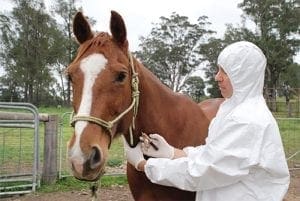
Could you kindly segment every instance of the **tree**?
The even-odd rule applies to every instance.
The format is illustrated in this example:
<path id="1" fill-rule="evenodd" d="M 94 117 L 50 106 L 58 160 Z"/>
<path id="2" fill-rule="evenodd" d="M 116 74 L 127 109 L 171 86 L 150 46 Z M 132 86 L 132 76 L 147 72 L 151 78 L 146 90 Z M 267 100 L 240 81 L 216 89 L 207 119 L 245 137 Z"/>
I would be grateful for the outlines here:
<path id="1" fill-rule="evenodd" d="M 215 98 L 221 97 L 221 94 L 216 82 L 214 78 L 218 70 L 217 61 L 217 59 L 218 55 L 225 45 L 223 40 L 212 37 L 208 39 L 207 43 L 203 44 L 199 50 L 199 52 L 202 56 L 206 63 L 205 67 L 202 69 L 205 71 L 205 75 L 207 80 L 206 82 L 207 88 L 207 93 L 208 91 L 210 97 Z"/>
<path id="2" fill-rule="evenodd" d="M 188 17 L 174 13 L 173 12 L 169 18 L 164 17 L 160 17 L 160 23 L 156 24 L 148 37 L 141 37 L 140 51 L 135 52 L 136 56 L 143 61 L 144 64 L 155 74 L 160 78 L 163 83 L 170 87 L 173 91 L 178 92 L 184 89 L 187 80 L 191 75 L 194 72 L 200 67 L 202 60 L 197 50 L 202 41 L 209 35 L 213 33 L 211 30 L 207 30 L 206 27 L 209 23 L 206 16 L 199 17 L 196 24 L 189 23 Z"/>
<path id="3" fill-rule="evenodd" d="M 234 28 L 232 25 L 228 24 L 223 39 L 219 39 L 214 37 L 209 38 L 207 42 L 201 45 L 201 49 L 200 47 L 199 52 L 201 54 L 203 58 L 206 62 L 204 69 L 206 77 L 207 91 L 209 93 L 210 97 L 214 98 L 221 97 L 221 94 L 219 89 L 215 80 L 215 76 L 218 71 L 217 60 L 219 53 L 228 45 L 236 41 L 247 40 L 247 41 L 251 41 L 255 43 L 255 37 L 252 32 L 244 27 L 242 27 Z"/>
<path id="4" fill-rule="evenodd" d="M 6 15 L 2 14 L 0 18 L 1 25 L 0 26 L 2 32 L 1 36 L 2 46 L 0 57 L 6 74 L 2 79 L 2 83 L 6 83 L 8 88 L 12 88 L 20 94 L 23 101 L 30 102 L 34 104 L 40 104 L 40 100 L 47 95 L 49 89 L 56 84 L 55 80 L 52 75 L 50 65 L 56 61 L 58 55 L 62 55 L 62 52 L 57 52 L 56 36 L 60 36 L 60 32 L 56 28 L 56 22 L 46 13 L 43 1 L 36 0 L 32 1 L 20 0 L 15 0 L 14 2 L 16 6 L 13 8 L 12 12 Z"/>
<path id="5" fill-rule="evenodd" d="M 78 48 L 78 45 L 74 36 L 72 32 L 72 26 L 73 18 L 78 10 L 81 10 L 81 8 L 77 8 L 75 4 L 80 0 L 55 0 L 52 9 L 52 13 L 58 17 L 57 23 L 61 32 L 63 33 L 63 37 L 60 42 L 60 48 L 64 49 L 64 55 L 60 59 L 55 65 L 55 69 L 58 73 L 60 78 L 60 85 L 59 89 L 61 89 L 63 101 L 65 104 L 70 105 L 71 103 L 71 87 L 69 79 L 65 79 L 64 71 L 67 66 L 71 63 L 76 55 L 76 52 Z M 92 18 L 87 16 L 86 17 L 91 25 L 94 25 L 97 21 Z"/>
<path id="6" fill-rule="evenodd" d="M 60 78 L 60 82 L 64 103 L 69 104 L 71 103 L 71 87 L 69 79 L 66 80 L 64 75 L 64 71 L 67 66 L 71 63 L 75 56 L 78 45 L 76 41 L 72 35 L 72 25 L 73 17 L 76 13 L 78 9 L 75 7 L 75 3 L 79 0 L 55 0 L 54 3 L 53 9 L 53 13 L 57 14 L 62 23 L 60 25 L 60 29 L 64 35 L 63 39 L 60 42 L 60 47 L 64 49 L 64 53 L 65 52 L 61 58 L 61 60 L 57 61 L 56 65 L 56 70 L 58 73 Z M 65 88 L 65 82 L 67 86 L 66 90 Z"/>
<path id="7" fill-rule="evenodd" d="M 205 89 L 205 85 L 203 79 L 201 77 L 197 76 L 190 76 L 185 82 L 185 86 L 184 93 L 191 97 L 195 102 L 200 102 L 202 97 L 205 96 L 204 89 Z"/>
<path id="8" fill-rule="evenodd" d="M 275 88 L 280 85 L 280 79 L 281 75 L 288 71 L 289 67 L 293 62 L 293 57 L 299 49 L 299 11 L 296 1 L 263 0 L 262 0 L 245 0 L 238 6 L 244 10 L 243 22 L 241 26 L 235 27 L 229 24 L 226 29 L 223 39 L 217 39 L 213 38 L 209 39 L 208 43 L 202 46 L 201 53 L 208 62 L 206 70 L 206 76 L 211 87 L 207 91 L 214 97 L 218 96 L 218 90 L 215 82 L 214 81 L 215 69 L 211 66 L 216 66 L 217 56 L 224 47 L 236 41 L 245 40 L 252 42 L 261 48 L 266 56 L 268 61 L 266 71 L 265 88 Z M 256 25 L 256 30 L 254 31 L 247 28 L 244 23 L 247 19 L 251 19 Z M 270 96 L 276 98 L 274 89 Z"/>
<path id="9" fill-rule="evenodd" d="M 293 64 L 289 66 L 288 67 L 286 71 L 281 77 L 281 83 L 283 83 L 288 82 L 291 87 L 294 88 L 300 88 L 300 65 L 296 63 Z"/>
<path id="10" fill-rule="evenodd" d="M 258 39 L 256 43 L 264 52 L 268 60 L 266 72 L 266 88 L 275 88 L 280 84 L 279 82 L 280 74 L 286 71 L 289 65 L 293 64 L 293 58 L 299 50 L 299 35 L 300 31 L 299 10 L 299 1 L 295 0 L 245 0 L 238 5 L 244 12 L 256 25 Z M 271 96 L 275 98 L 275 95 Z"/>

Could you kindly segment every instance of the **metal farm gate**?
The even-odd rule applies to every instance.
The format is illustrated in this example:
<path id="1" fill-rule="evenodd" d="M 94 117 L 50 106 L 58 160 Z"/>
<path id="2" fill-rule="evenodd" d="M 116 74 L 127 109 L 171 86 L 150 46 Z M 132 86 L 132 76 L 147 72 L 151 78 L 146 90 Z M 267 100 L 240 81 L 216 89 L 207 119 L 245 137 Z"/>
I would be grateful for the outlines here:
<path id="1" fill-rule="evenodd" d="M 5 195 L 29 193 L 35 191 L 40 184 L 39 167 L 39 121 L 38 110 L 34 105 L 27 103 L 8 103 L 0 102 L 0 198 Z"/>

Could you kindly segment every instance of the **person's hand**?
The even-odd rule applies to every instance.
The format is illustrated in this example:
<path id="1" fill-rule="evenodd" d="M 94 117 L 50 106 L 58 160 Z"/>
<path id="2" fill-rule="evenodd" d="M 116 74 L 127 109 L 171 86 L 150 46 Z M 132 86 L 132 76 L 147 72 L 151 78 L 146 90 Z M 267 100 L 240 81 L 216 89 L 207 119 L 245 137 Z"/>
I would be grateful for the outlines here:
<path id="1" fill-rule="evenodd" d="M 145 155 L 152 157 L 162 158 L 166 158 L 173 159 L 175 150 L 173 146 L 169 145 L 163 137 L 158 134 L 150 134 L 149 137 L 145 134 L 143 134 L 140 138 L 141 142 L 142 141 L 141 145 L 142 151 Z"/>
<path id="2" fill-rule="evenodd" d="M 138 167 L 140 167 L 139 165 L 142 161 L 144 165 L 145 160 L 142 152 L 140 142 L 138 143 L 136 147 L 132 148 L 130 147 L 124 137 L 123 140 L 124 148 L 127 160 L 127 162 L 128 162 L 135 167 L 138 171 L 142 171 L 143 170 Z"/>

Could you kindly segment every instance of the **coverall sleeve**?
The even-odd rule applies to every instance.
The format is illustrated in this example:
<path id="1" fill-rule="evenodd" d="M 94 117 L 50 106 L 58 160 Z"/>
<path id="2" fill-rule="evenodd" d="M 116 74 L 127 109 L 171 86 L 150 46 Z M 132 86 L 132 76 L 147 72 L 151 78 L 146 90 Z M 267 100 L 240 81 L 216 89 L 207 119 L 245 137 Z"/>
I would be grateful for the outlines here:
<path id="1" fill-rule="evenodd" d="M 198 191 L 207 190 L 232 184 L 238 182 L 244 178 L 249 172 L 250 167 L 254 166 L 258 163 L 262 140 L 263 140 L 263 132 L 262 128 L 258 129 L 256 126 L 243 123 L 238 123 L 233 121 L 227 122 L 226 127 L 219 130 L 218 134 L 205 145 L 200 146 L 193 149 L 189 147 L 187 153 L 189 156 L 172 160 L 160 158 L 153 158 L 148 160 L 145 166 L 145 173 L 152 182 L 163 185 L 176 187 L 180 189 L 191 191 Z"/>

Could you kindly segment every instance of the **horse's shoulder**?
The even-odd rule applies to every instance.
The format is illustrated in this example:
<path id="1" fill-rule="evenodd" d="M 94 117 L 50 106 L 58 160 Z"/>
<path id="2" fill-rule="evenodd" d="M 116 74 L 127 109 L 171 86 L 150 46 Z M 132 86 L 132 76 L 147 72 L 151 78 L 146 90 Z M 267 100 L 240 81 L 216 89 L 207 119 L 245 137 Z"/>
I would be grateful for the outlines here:
<path id="1" fill-rule="evenodd" d="M 198 103 L 198 104 L 200 107 L 213 106 L 220 106 L 220 104 L 226 99 L 222 98 L 209 98 L 211 99 L 206 99 Z"/>
<path id="2" fill-rule="evenodd" d="M 207 99 L 198 103 L 198 105 L 202 110 L 207 118 L 210 120 L 215 117 L 216 114 L 218 110 L 220 105 L 225 99 L 223 98 L 213 98 L 211 99 Z"/>

